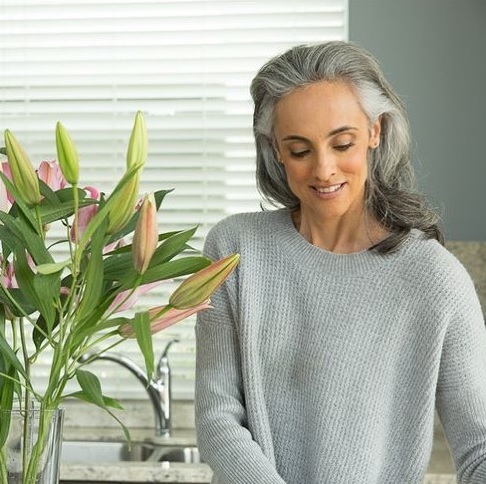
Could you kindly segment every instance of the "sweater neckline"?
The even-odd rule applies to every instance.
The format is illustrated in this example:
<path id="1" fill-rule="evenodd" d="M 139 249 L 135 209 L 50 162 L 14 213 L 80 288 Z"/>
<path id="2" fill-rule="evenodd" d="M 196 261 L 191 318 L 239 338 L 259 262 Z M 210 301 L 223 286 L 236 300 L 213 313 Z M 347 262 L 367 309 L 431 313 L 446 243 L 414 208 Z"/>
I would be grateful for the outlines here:
<path id="1" fill-rule="evenodd" d="M 276 244 L 284 254 L 304 268 L 309 268 L 314 270 L 325 269 L 326 272 L 332 272 L 338 275 L 354 275 L 376 269 L 380 266 L 386 263 L 389 256 L 381 254 L 375 251 L 366 249 L 357 252 L 345 254 L 332 252 L 314 245 L 307 241 L 298 231 L 295 227 L 292 220 L 290 209 L 281 209 L 274 212 L 278 222 L 275 226 L 268 227 L 273 231 Z"/>

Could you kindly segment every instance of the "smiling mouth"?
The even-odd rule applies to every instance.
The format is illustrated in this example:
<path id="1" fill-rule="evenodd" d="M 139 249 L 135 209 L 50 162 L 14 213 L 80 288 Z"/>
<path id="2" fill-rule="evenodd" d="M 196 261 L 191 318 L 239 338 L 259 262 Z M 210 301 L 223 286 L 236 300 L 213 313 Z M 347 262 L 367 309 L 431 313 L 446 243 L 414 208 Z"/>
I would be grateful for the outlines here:
<path id="1" fill-rule="evenodd" d="M 341 184 L 338 184 L 326 187 L 319 187 L 313 186 L 312 189 L 321 194 L 329 194 L 334 193 L 341 189 L 344 185 L 344 183 L 339 183 Z"/>

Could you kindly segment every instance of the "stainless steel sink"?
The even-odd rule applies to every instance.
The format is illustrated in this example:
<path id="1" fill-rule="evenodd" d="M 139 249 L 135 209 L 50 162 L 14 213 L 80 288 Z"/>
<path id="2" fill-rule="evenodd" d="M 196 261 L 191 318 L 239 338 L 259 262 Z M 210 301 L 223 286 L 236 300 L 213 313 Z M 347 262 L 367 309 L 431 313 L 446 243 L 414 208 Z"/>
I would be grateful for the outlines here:
<path id="1" fill-rule="evenodd" d="M 198 463 L 202 462 L 197 447 L 191 446 L 158 445 L 150 442 L 142 442 L 132 443 L 130 447 L 126 442 L 104 441 L 64 441 L 62 446 L 61 463 L 85 463 L 89 464 L 122 462 L 126 461 L 139 462 L 143 461 L 164 462 Z"/>

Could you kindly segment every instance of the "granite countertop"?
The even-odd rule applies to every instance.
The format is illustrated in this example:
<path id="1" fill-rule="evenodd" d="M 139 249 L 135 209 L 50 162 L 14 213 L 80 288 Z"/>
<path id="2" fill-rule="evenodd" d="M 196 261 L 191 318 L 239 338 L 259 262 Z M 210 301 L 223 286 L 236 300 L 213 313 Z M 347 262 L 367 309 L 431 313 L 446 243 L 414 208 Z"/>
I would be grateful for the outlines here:
<path id="1" fill-rule="evenodd" d="M 106 463 L 100 462 L 91 464 L 87 463 L 61 463 L 61 469 L 60 482 L 91 482 L 176 483 L 197 483 L 202 484 L 211 482 L 212 472 L 206 464 L 155 462 L 126 462 Z M 130 434 L 133 442 L 158 442 L 167 446 L 196 446 L 196 439 L 194 430 L 176 430 L 168 437 L 153 438 L 152 431 L 144 429 L 131 429 Z M 65 428 L 63 434 L 64 440 L 95 441 L 125 441 L 118 428 L 110 428 L 96 429 L 96 433 L 92 428 Z"/>
<path id="2" fill-rule="evenodd" d="M 125 483 L 196 483 L 201 484 L 210 483 L 212 475 L 210 468 L 205 463 L 193 464 L 158 462 L 128 462 L 106 463 L 65 463 L 61 464 L 61 482 L 72 483 L 83 481 L 97 483 L 108 482 Z M 91 428 L 64 429 L 64 440 L 99 440 L 110 441 L 123 440 L 119 429 L 115 428 L 97 429 L 96 436 Z M 191 429 L 185 430 L 174 430 L 170 437 L 159 437 L 160 441 L 166 446 L 194 446 L 196 442 L 195 431 Z M 451 474 L 431 474 L 426 476 L 423 484 L 456 484 L 455 476 Z M 131 437 L 134 442 L 147 441 L 154 441 L 151 433 L 146 429 L 131 430 Z"/>

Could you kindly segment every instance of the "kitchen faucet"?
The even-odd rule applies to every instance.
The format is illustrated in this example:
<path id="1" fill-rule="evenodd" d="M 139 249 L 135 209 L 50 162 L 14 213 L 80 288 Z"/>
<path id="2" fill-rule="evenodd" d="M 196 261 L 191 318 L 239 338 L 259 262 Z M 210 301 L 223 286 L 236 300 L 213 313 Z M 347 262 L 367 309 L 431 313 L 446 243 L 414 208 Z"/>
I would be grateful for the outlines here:
<path id="1" fill-rule="evenodd" d="M 153 407 L 155 418 L 155 431 L 157 436 L 169 436 L 171 429 L 171 373 L 168 358 L 168 351 L 171 345 L 179 341 L 178 339 L 172 339 L 167 343 L 157 364 L 154 376 L 149 380 L 145 371 L 129 358 L 121 354 L 110 352 L 100 354 L 90 353 L 84 354 L 80 359 L 81 362 L 88 363 L 98 360 L 109 360 L 117 363 L 129 370 L 144 386 L 148 394 Z"/>

